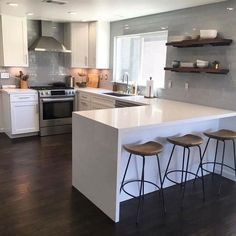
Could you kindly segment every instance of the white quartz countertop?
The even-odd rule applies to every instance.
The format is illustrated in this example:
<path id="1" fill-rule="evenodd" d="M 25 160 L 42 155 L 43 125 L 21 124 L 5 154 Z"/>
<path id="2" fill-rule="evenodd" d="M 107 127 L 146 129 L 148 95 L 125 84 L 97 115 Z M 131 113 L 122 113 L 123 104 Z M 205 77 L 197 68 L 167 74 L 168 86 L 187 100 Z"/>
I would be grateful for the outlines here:
<path id="1" fill-rule="evenodd" d="M 15 88 L 17 89 L 1 89 L 2 92 L 10 94 L 36 94 L 37 92 L 36 90 L 30 89 L 19 89 Z"/>
<path id="2" fill-rule="evenodd" d="M 236 116 L 236 111 L 232 111 L 205 106 L 168 100 L 160 99 L 157 98 L 153 99 L 147 99 L 141 96 L 132 96 L 130 97 L 114 98 L 116 99 L 137 102 L 142 103 L 147 105 L 134 107 L 122 108 L 114 108 L 110 109 L 98 110 L 84 111 L 74 112 L 74 116 L 78 115 L 104 124 L 117 129 L 128 129 L 142 127 L 161 125 L 178 124 L 188 122 L 193 122 L 216 119 L 229 117 Z M 93 89 L 93 92 L 96 93 L 96 90 Z"/>

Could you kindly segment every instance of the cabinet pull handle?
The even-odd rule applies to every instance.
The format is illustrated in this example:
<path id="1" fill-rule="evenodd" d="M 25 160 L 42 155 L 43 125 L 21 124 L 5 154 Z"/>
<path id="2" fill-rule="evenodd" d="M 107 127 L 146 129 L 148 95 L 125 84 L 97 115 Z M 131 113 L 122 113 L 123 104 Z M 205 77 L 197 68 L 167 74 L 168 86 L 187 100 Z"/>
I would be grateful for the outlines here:
<path id="1" fill-rule="evenodd" d="M 85 56 L 85 66 L 89 65 L 88 64 L 88 58 L 89 57 Z"/>
<path id="2" fill-rule="evenodd" d="M 32 97 L 19 97 L 19 99 L 30 99 Z"/>
<path id="3" fill-rule="evenodd" d="M 29 56 L 25 55 L 25 60 L 26 66 L 28 63 L 28 57 Z"/>

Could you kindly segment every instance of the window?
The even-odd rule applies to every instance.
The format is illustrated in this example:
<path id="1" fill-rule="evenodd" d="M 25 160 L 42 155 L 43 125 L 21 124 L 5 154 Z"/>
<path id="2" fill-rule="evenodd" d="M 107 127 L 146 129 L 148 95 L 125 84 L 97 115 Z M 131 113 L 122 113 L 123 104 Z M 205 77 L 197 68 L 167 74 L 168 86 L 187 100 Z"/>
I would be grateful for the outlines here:
<path id="1" fill-rule="evenodd" d="M 164 69 L 166 62 L 166 44 L 168 35 L 168 31 L 159 31 L 161 32 L 145 33 L 144 34 L 128 35 L 115 37 L 114 58 L 114 80 L 117 82 L 125 82 L 126 78 L 124 75 L 129 75 L 129 81 L 136 81 L 138 85 L 146 85 L 146 80 L 148 80 L 151 76 L 155 82 L 157 88 L 164 88 L 164 83 L 165 73 Z"/>

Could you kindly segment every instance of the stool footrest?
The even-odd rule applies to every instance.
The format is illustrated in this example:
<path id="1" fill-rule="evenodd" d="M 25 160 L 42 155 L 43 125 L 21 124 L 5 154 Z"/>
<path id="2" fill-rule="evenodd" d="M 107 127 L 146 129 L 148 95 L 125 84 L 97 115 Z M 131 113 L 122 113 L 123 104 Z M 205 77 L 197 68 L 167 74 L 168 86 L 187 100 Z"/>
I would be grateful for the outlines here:
<path id="1" fill-rule="evenodd" d="M 199 176 L 195 173 L 189 171 L 183 170 L 184 171 L 180 170 L 171 170 L 173 171 L 168 171 L 166 174 L 166 178 L 171 182 L 178 185 L 180 185 L 183 183 L 175 181 L 168 176 L 169 174 L 177 172 L 182 173 L 189 174 L 195 176 L 196 178 L 200 178 L 200 176 Z"/>
<path id="2" fill-rule="evenodd" d="M 141 180 L 132 180 L 125 182 L 121 187 L 121 188 L 125 193 L 131 197 L 135 198 L 139 198 L 139 196 L 136 196 L 126 191 L 124 187 L 126 186 L 124 185 L 130 184 L 136 182 L 141 182 Z M 142 182 L 150 184 L 154 186 L 159 190 L 161 189 L 158 185 L 150 181 L 145 180 Z"/>
<path id="3" fill-rule="evenodd" d="M 234 171 L 235 171 L 235 168 L 232 167 L 228 165 L 223 163 L 223 164 L 219 162 L 206 162 L 202 163 L 203 167 L 205 165 L 211 164 L 215 165 L 213 164 L 226 167 Z M 203 170 L 209 173 L 211 173 L 213 172 L 206 169 L 204 167 Z"/>

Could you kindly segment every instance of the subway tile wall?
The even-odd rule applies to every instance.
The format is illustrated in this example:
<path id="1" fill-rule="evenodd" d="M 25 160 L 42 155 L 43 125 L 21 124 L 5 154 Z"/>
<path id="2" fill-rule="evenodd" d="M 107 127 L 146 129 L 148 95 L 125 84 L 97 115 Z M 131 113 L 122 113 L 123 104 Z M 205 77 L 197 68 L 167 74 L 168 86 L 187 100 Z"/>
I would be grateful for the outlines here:
<path id="1" fill-rule="evenodd" d="M 38 52 L 30 51 L 29 54 L 29 68 L 0 68 L 0 71 L 6 71 L 10 73 L 11 78 L 6 80 L 0 79 L 0 85 L 5 84 L 14 84 L 18 85 L 18 81 L 15 77 L 19 72 L 20 69 L 25 73 L 29 74 L 29 83 L 32 87 L 32 85 L 45 85 L 57 81 L 64 81 L 65 76 L 70 73 L 69 69 L 65 67 L 64 59 L 64 55 L 61 53 L 42 52 Z M 40 31 L 40 22 L 33 20 L 28 20 L 27 24 L 28 30 L 28 47 L 40 36 L 41 29 Z M 53 36 L 57 39 L 62 42 L 64 41 L 64 25 L 61 23 L 54 23 L 54 27 L 52 28 Z"/>
<path id="2" fill-rule="evenodd" d="M 158 93 L 161 98 L 169 99 L 218 107 L 228 109 L 236 110 L 236 32 L 235 28 L 236 22 L 236 1 L 230 0 L 224 2 L 197 7 L 137 18 L 115 22 L 111 23 L 111 51 L 110 58 L 113 59 L 113 36 L 159 31 L 164 27 L 168 26 L 169 36 L 189 34 L 194 34 L 201 29 L 217 29 L 223 37 L 232 39 L 235 41 L 230 47 L 211 47 L 193 48 L 181 49 L 170 47 L 167 50 L 167 58 L 166 65 L 170 67 L 172 60 L 193 61 L 199 59 L 213 61 L 220 61 L 222 67 L 230 68 L 230 73 L 226 75 L 178 73 L 166 72 L 165 79 L 165 89 L 160 90 Z M 185 83 L 189 83 L 189 89 L 185 91 Z M 234 11 L 227 10 L 227 7 L 233 7 Z M 168 88 L 169 81 L 172 81 L 172 87 Z M 129 29 L 127 29 L 126 25 L 129 25 Z M 111 68 L 113 67 L 111 59 Z M 155 61 L 152 65 L 155 66 Z"/>

